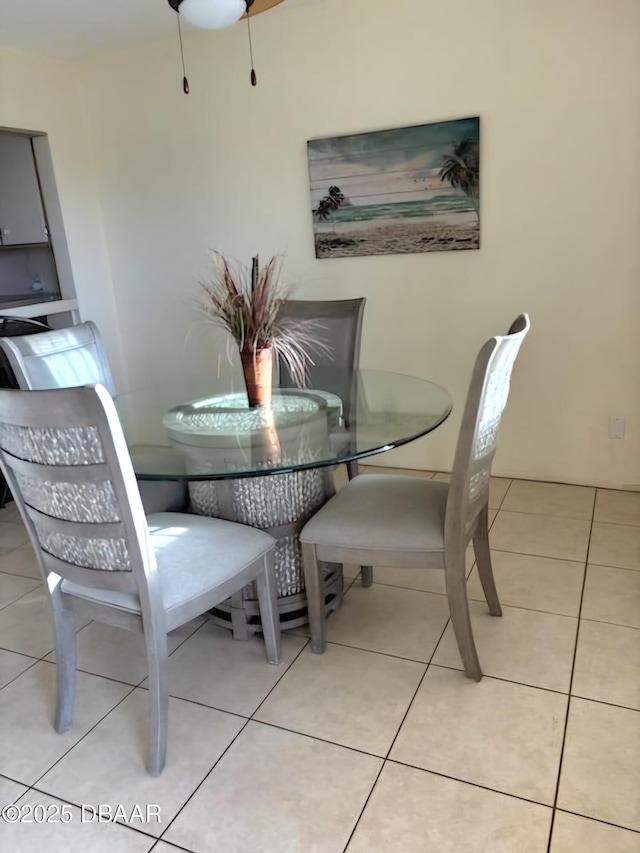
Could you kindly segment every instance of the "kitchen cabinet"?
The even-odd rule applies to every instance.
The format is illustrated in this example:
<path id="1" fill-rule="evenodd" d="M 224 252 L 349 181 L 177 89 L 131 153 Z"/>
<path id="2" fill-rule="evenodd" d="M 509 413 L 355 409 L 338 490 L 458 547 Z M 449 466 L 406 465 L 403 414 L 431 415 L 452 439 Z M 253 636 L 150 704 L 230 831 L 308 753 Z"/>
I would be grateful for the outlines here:
<path id="1" fill-rule="evenodd" d="M 0 133 L 0 245 L 7 246 L 49 242 L 48 233 L 31 141 L 30 137 L 14 134 Z"/>

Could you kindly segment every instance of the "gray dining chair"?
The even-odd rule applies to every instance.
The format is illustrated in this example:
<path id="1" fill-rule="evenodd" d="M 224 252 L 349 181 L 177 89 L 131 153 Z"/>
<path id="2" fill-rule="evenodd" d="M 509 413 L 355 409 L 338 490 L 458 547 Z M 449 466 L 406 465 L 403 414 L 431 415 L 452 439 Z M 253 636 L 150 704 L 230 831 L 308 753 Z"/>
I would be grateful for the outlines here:
<path id="1" fill-rule="evenodd" d="M 363 318 L 366 298 L 347 300 L 286 300 L 281 309 L 280 316 L 293 320 L 310 321 L 318 325 L 318 336 L 327 349 L 313 355 L 314 364 L 309 367 L 309 386 L 336 394 L 343 402 L 343 420 L 346 427 L 353 426 L 357 403 L 357 372 L 359 368 Z M 280 367 L 280 387 L 285 388 L 297 387 L 283 363 Z M 346 464 L 350 479 L 357 474 L 357 462 Z"/>
<path id="2" fill-rule="evenodd" d="M 281 316 L 295 320 L 317 322 L 319 335 L 326 348 L 317 354 L 313 353 L 313 362 L 308 371 L 309 387 L 324 390 L 337 395 L 343 403 L 342 417 L 344 426 L 351 435 L 349 440 L 352 444 L 347 449 L 357 449 L 353 444 L 353 431 L 356 426 L 359 386 L 357 373 L 359 368 L 363 320 L 366 297 L 347 300 L 286 300 L 281 309 Z M 280 388 L 294 388 L 295 384 L 289 373 L 285 364 L 280 366 Z M 359 474 L 359 466 L 357 461 L 346 462 L 346 470 L 349 481 Z M 362 577 L 369 586 L 372 582 L 372 567 L 361 566 Z"/>
<path id="3" fill-rule="evenodd" d="M 451 620 L 466 674 L 477 682 L 483 677 L 472 633 L 466 589 L 465 550 L 472 540 L 478 572 L 491 615 L 498 616 L 502 613 L 493 577 L 488 531 L 488 502 L 491 468 L 497 445 L 498 428 L 507 402 L 513 365 L 521 345 L 530 327 L 529 317 L 524 313 L 515 320 L 506 336 L 491 338 L 481 349 L 475 363 L 461 425 L 450 484 L 399 475 L 371 475 L 355 478 L 312 517 L 300 533 L 310 622 L 312 650 L 317 653 L 325 652 L 327 639 L 325 610 L 322 606 L 318 562 L 323 561 L 401 568 L 444 569 Z"/>
<path id="4" fill-rule="evenodd" d="M 102 384 L 111 395 L 115 397 L 115 387 L 102 340 L 96 325 L 91 320 L 71 327 L 16 337 L 0 338 L 0 347 L 5 353 L 21 389 L 30 390 L 40 390 L 94 384 Z M 139 486 L 146 513 L 167 511 L 176 512 L 186 509 L 188 502 L 188 492 L 185 483 L 173 481 L 140 481 Z"/>
<path id="5" fill-rule="evenodd" d="M 167 633 L 201 615 L 253 580 L 257 585 L 267 660 L 275 665 L 282 660 L 273 566 L 274 539 L 266 533 L 233 522 L 175 513 L 145 515 L 123 433 L 112 398 L 102 385 L 43 391 L 0 390 L 0 466 L 7 479 L 37 555 L 52 610 L 56 656 L 57 688 L 55 730 L 61 734 L 72 726 L 76 664 L 75 615 L 144 634 L 148 662 L 150 719 L 148 772 L 157 777 L 165 765 L 168 722 Z"/>

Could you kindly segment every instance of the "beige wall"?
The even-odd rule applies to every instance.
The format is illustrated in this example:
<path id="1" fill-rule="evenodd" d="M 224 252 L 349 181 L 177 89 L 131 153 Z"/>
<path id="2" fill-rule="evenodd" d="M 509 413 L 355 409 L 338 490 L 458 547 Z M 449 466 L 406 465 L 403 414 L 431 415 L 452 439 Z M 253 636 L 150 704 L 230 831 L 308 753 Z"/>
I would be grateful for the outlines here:
<path id="1" fill-rule="evenodd" d="M 0 127 L 47 132 L 66 234 L 73 279 L 81 313 L 84 318 L 98 317 L 104 337 L 116 382 L 122 386 L 124 378 L 122 355 L 113 293 L 91 153 L 77 65 L 71 62 L 51 60 L 20 52 L 0 50 Z"/>
<path id="2" fill-rule="evenodd" d="M 173 42 L 95 58 L 83 64 L 84 91 L 92 134 L 107 242 L 130 385 L 216 370 L 216 344 L 193 326 L 190 303 L 195 281 L 206 273 L 209 246 L 246 259 L 253 253 L 287 252 L 286 270 L 307 297 L 367 296 L 363 366 L 417 374 L 446 386 L 454 396 L 457 412 L 439 432 L 384 458 L 391 463 L 446 470 L 450 465 L 459 418 L 475 352 L 488 336 L 503 331 L 518 311 L 529 311 L 534 325 L 518 364 L 495 471 L 506 475 L 617 486 L 640 482 L 640 318 L 639 25 L 637 0 L 360 0 L 325 0 L 314 4 L 280 8 L 254 20 L 253 31 L 259 87 L 249 87 L 246 32 L 242 25 L 220 33 L 195 33 L 184 39 L 192 94 L 183 97 L 177 45 Z M 313 256 L 305 141 L 310 138 L 474 115 L 481 115 L 483 155 L 483 245 L 481 251 L 316 261 Z M 61 151 L 61 182 L 78 185 L 68 141 L 58 129 L 53 139 Z M 623 442 L 608 439 L 608 414 L 627 416 L 627 437 Z"/>

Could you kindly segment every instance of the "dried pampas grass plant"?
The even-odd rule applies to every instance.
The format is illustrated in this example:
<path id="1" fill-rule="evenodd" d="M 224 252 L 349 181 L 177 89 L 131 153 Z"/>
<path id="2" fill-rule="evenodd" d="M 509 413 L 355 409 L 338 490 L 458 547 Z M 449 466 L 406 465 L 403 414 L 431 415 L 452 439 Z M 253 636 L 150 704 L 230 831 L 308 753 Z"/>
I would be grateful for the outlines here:
<path id="1" fill-rule="evenodd" d="M 301 387 L 307 384 L 308 368 L 314 364 L 313 355 L 330 355 L 330 349 L 323 340 L 324 327 L 316 321 L 281 317 L 281 307 L 290 296 L 292 288 L 281 282 L 281 258 L 273 256 L 266 265 L 260 267 L 257 256 L 253 260 L 251 268 L 230 261 L 219 252 L 213 252 L 214 275 L 210 282 L 201 283 L 201 293 L 196 302 L 196 309 L 204 318 L 227 331 L 236 342 L 242 356 L 255 358 L 262 350 L 270 349 L 281 363 L 285 364 L 294 382 Z"/>

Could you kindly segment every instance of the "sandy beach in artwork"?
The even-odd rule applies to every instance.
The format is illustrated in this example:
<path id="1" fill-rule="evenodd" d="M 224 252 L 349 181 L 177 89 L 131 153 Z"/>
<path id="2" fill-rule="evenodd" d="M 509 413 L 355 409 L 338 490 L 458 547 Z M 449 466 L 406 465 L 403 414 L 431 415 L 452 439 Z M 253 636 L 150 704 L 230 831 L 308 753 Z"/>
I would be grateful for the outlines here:
<path id="1" fill-rule="evenodd" d="M 480 231 L 476 215 L 466 216 L 454 216 L 449 220 L 435 222 L 431 219 L 414 220 L 381 220 L 377 223 L 338 223 L 335 229 L 325 228 L 315 234 L 316 256 L 320 258 L 333 258 L 374 255 L 416 253 L 470 249 L 478 249 L 480 245 Z"/>

